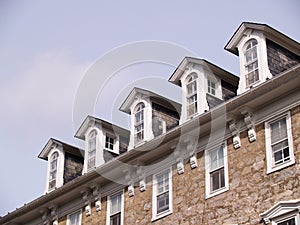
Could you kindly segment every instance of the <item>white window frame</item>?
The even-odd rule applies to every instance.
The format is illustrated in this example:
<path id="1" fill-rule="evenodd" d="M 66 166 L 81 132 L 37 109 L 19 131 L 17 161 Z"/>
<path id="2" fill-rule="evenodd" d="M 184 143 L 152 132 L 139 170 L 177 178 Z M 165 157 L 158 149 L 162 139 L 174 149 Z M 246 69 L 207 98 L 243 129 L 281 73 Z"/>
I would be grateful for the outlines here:
<path id="1" fill-rule="evenodd" d="M 49 165 L 49 174 L 48 187 L 48 191 L 52 191 L 53 190 L 57 187 L 58 171 L 58 164 L 59 156 L 59 152 L 55 151 L 51 154 Z M 56 163 L 55 170 L 52 170 L 52 166 L 53 160 L 57 161 L 54 163 Z M 55 173 L 55 178 L 51 179 L 51 174 L 54 173 Z M 50 187 L 50 183 L 53 182 L 54 182 L 54 186 L 52 187 Z M 54 155 L 56 155 L 56 158 L 53 159 Z"/>
<path id="2" fill-rule="evenodd" d="M 198 89 L 197 85 L 198 75 L 194 72 L 190 74 L 189 74 L 186 79 L 186 103 L 187 109 L 186 107 L 187 118 L 189 118 L 197 114 L 199 109 L 198 108 L 198 100 L 199 102 Z M 190 85 L 196 89 L 191 92 L 192 93 L 188 93 L 188 86 Z M 193 113 L 190 114 L 190 107 L 194 105 L 194 109 Z"/>
<path id="3" fill-rule="evenodd" d="M 67 220 L 66 225 L 73 225 L 71 224 L 70 223 L 70 216 L 75 214 L 79 214 L 79 223 L 77 224 L 81 225 L 82 221 L 82 210 L 78 210 L 76 211 L 71 213 L 67 215 Z"/>
<path id="4" fill-rule="evenodd" d="M 228 161 L 227 146 L 225 141 L 223 144 L 218 145 L 215 147 L 211 149 L 205 151 L 205 178 L 206 186 L 205 184 L 206 194 L 206 198 L 209 198 L 220 194 L 228 190 L 229 190 L 229 186 L 228 169 Z M 222 187 L 218 189 L 212 191 L 211 188 L 211 172 L 217 171 L 218 170 L 223 167 L 224 169 L 224 187 Z M 218 151 L 221 147 L 223 150 L 223 166 L 220 167 L 216 169 L 211 170 L 211 153 L 214 151 Z"/>
<path id="5" fill-rule="evenodd" d="M 245 76 L 246 88 L 250 88 L 249 87 L 254 85 L 260 81 L 259 77 L 259 73 L 258 56 L 258 41 L 254 38 L 253 38 L 248 41 L 247 42 L 244 47 L 244 54 L 245 66 L 244 64 L 245 70 Z M 249 52 L 254 50 L 255 48 L 256 54 L 256 58 L 251 59 L 248 63 L 247 61 L 246 56 L 246 53 L 250 53 Z M 247 80 L 248 75 L 253 74 L 251 73 L 256 72 L 257 74 L 257 80 L 251 83 L 248 83 Z M 253 69 L 249 72 L 248 69 L 250 65 L 255 65 L 256 63 L 257 67 Z M 254 44 L 253 46 L 253 42 L 256 42 L 255 46 Z M 250 45 L 251 45 L 249 49 L 248 46 Z"/>
<path id="6" fill-rule="evenodd" d="M 115 151 L 116 137 L 114 137 L 114 135 L 107 133 L 105 135 L 105 149 L 110 150 L 108 151 L 113 151 L 113 152 Z M 112 140 L 113 142 L 111 143 L 110 141 Z M 109 141 L 106 140 L 109 139 Z M 110 148 L 111 147 L 113 148 Z"/>
<path id="7" fill-rule="evenodd" d="M 172 186 L 172 168 L 168 169 L 153 175 L 153 177 L 152 182 L 153 180 L 152 189 L 152 221 L 159 219 L 168 215 L 172 213 L 173 211 Z M 159 193 L 158 192 L 158 181 L 157 177 L 160 175 L 165 174 L 168 173 L 168 191 L 169 205 L 169 209 L 159 213 L 157 213 L 157 197 Z"/>
<path id="8" fill-rule="evenodd" d="M 97 137 L 98 133 L 97 130 L 93 129 L 89 132 L 89 133 L 87 137 L 87 161 L 86 159 L 87 166 L 86 164 L 87 172 L 88 172 L 92 170 L 96 167 L 96 163 L 97 147 Z M 95 143 L 94 143 L 95 145 L 93 149 L 90 148 L 90 143 L 91 139 L 94 139 Z M 90 165 L 90 160 L 93 158 L 94 163 L 93 164 L 95 165 Z M 91 157 L 91 152 L 94 152 L 94 155 L 92 156 Z"/>
<path id="9" fill-rule="evenodd" d="M 277 203 L 269 209 L 261 214 L 260 215 L 266 224 L 275 225 L 279 225 L 279 223 L 286 222 L 286 221 L 291 219 L 295 219 L 295 223 L 296 225 L 300 225 L 300 214 L 299 216 L 300 208 L 300 200 L 298 199 L 294 199 L 296 200 L 281 201 Z"/>
<path id="10" fill-rule="evenodd" d="M 217 90 L 218 86 L 217 88 L 218 84 L 217 83 L 208 78 L 207 81 L 207 92 L 211 95 L 216 96 L 217 94 Z M 214 85 L 214 87 L 211 86 Z"/>
<path id="11" fill-rule="evenodd" d="M 294 219 L 295 221 L 295 225 L 300 225 L 300 221 L 299 214 L 298 212 L 293 212 L 295 213 L 291 213 L 287 215 L 285 215 L 275 219 L 272 219 L 272 225 L 278 225 L 279 223 L 286 222 L 291 219 Z"/>
<path id="12" fill-rule="evenodd" d="M 290 113 L 289 111 L 285 113 L 270 120 L 266 122 L 265 123 L 265 129 L 266 149 L 267 169 L 267 174 L 268 174 L 294 164 L 295 162 L 293 147 L 293 140 L 292 136 L 291 119 Z M 272 147 L 271 144 L 271 131 L 270 124 L 274 123 L 284 118 L 286 119 L 287 137 L 289 150 L 290 160 L 287 161 L 277 165 L 274 164 Z"/>
<path id="13" fill-rule="evenodd" d="M 145 103 L 141 102 L 135 106 L 134 113 L 134 143 L 137 144 L 145 140 Z M 140 115 L 138 120 L 137 122 L 136 117 L 138 113 Z M 141 137 L 141 138 L 138 139 L 138 136 L 140 133 Z M 140 128 L 139 130 L 137 129 Z"/>
<path id="14" fill-rule="evenodd" d="M 255 39 L 253 38 L 246 42 L 246 43 L 244 46 L 244 50 L 243 54 L 244 58 L 245 65 L 244 63 L 245 75 L 245 79 L 246 85 L 245 83 L 246 88 L 250 88 L 249 87 L 254 85 L 260 81 L 259 67 L 258 63 L 258 41 Z M 254 50 L 255 47 L 256 53 L 256 58 L 251 59 L 248 63 L 246 57 L 246 53 L 247 53 Z M 248 83 L 247 80 L 248 75 L 252 74 L 253 72 L 257 72 L 257 80 L 256 80 L 252 83 Z M 249 72 L 248 69 L 248 68 L 250 65 L 254 65 L 257 64 L 257 67 Z M 254 45 L 251 43 L 256 42 L 256 44 Z M 250 45 L 251 45 L 249 49 L 246 48 Z"/>
<path id="15" fill-rule="evenodd" d="M 123 225 L 124 223 L 124 190 L 117 192 L 108 196 L 107 197 L 107 210 L 106 225 L 110 225 L 111 219 L 110 221 L 111 215 L 110 215 L 111 213 L 111 198 L 117 195 L 121 195 L 121 212 L 120 210 L 121 216 L 120 220 L 120 225 Z"/>

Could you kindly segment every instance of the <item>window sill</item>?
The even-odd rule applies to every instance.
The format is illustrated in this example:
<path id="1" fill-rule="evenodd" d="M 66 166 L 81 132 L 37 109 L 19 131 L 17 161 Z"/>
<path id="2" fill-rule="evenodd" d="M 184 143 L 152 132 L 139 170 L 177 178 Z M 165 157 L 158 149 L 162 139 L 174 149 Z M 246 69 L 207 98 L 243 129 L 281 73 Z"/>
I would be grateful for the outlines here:
<path id="1" fill-rule="evenodd" d="M 170 209 L 166 211 L 158 214 L 154 216 L 153 216 L 151 221 L 153 222 L 164 217 L 169 215 L 172 214 L 172 210 Z"/>
<path id="2" fill-rule="evenodd" d="M 215 196 L 225 192 L 229 190 L 229 187 L 224 187 L 222 188 L 221 188 L 212 192 L 208 194 L 207 194 L 205 198 L 208 199 Z"/>
<path id="3" fill-rule="evenodd" d="M 275 166 L 267 169 L 267 174 L 269 174 L 279 170 L 283 169 L 287 167 L 295 164 L 295 160 L 291 160 L 291 161 Z"/>

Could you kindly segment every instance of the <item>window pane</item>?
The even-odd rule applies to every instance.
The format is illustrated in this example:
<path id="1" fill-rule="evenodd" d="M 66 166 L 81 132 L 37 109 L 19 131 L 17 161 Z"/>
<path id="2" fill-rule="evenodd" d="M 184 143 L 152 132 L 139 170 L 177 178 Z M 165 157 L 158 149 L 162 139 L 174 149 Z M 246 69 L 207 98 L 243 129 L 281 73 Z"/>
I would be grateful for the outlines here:
<path id="1" fill-rule="evenodd" d="M 158 194 L 160 194 L 169 190 L 169 172 L 166 173 L 157 175 L 157 190 Z"/>
<path id="2" fill-rule="evenodd" d="M 80 219 L 80 212 L 75 212 L 77 213 L 70 214 L 69 217 L 69 225 L 80 225 L 79 221 Z"/>
<path id="3" fill-rule="evenodd" d="M 163 194 L 157 196 L 157 213 L 160 213 L 169 209 L 169 192 L 167 192 Z"/>
<path id="4" fill-rule="evenodd" d="M 210 169 L 211 171 L 216 169 L 224 165 L 224 156 L 223 147 L 219 147 L 221 148 L 214 150 L 209 153 L 210 155 Z"/>
<path id="5" fill-rule="evenodd" d="M 214 191 L 221 188 L 225 186 L 225 179 L 224 172 L 224 168 L 222 168 L 220 169 L 215 171 L 210 174 L 211 180 L 210 178 L 211 185 L 210 183 L 211 187 L 211 191 Z"/>
<path id="6" fill-rule="evenodd" d="M 291 218 L 293 219 L 290 219 L 286 221 L 278 223 L 278 225 L 296 225 L 295 220 L 295 218 Z"/>
<path id="7" fill-rule="evenodd" d="M 287 138 L 287 131 L 286 118 L 284 118 L 282 119 L 271 124 L 270 123 L 271 133 L 271 142 L 273 143 L 281 140 Z"/>
<path id="8" fill-rule="evenodd" d="M 117 195 L 116 195 L 112 197 L 111 197 L 110 201 L 111 203 L 111 207 L 110 214 L 113 215 L 116 213 L 120 212 L 121 210 L 121 194 Z"/>
<path id="9" fill-rule="evenodd" d="M 121 223 L 121 213 L 118 213 L 110 217 L 110 225 L 120 225 Z"/>

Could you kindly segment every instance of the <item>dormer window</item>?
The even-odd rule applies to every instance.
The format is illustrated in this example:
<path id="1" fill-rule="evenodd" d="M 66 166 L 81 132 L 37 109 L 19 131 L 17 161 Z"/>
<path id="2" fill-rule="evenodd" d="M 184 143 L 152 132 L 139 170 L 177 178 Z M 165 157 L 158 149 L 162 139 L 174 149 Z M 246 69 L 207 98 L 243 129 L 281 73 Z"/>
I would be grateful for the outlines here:
<path id="1" fill-rule="evenodd" d="M 216 94 L 216 83 L 208 79 L 207 81 L 207 85 L 208 89 L 207 92 L 210 94 L 215 96 Z"/>
<path id="2" fill-rule="evenodd" d="M 246 43 L 245 48 L 244 54 L 245 58 L 245 71 L 246 83 L 246 87 L 249 87 L 259 81 L 259 77 L 257 51 L 257 41 L 254 39 L 252 39 Z"/>
<path id="3" fill-rule="evenodd" d="M 95 167 L 96 159 L 96 140 L 97 132 L 94 130 L 92 130 L 88 136 L 88 153 L 87 158 L 88 156 L 87 163 L 87 171 L 88 171 Z"/>
<path id="4" fill-rule="evenodd" d="M 105 138 L 105 148 L 109 150 L 113 150 L 112 151 L 114 150 L 115 138 L 114 138 L 111 136 L 107 134 Z"/>
<path id="5" fill-rule="evenodd" d="M 49 185 L 48 187 L 49 191 L 54 189 L 56 187 L 57 171 L 58 157 L 58 155 L 59 157 L 58 152 L 54 152 L 51 157 L 50 162 L 49 180 Z"/>
<path id="6" fill-rule="evenodd" d="M 197 108 L 197 82 L 196 82 L 198 77 L 196 73 L 192 73 L 186 78 L 187 82 L 186 86 L 187 92 L 187 113 L 188 117 L 189 117 L 197 113 L 198 109 Z"/>
<path id="7" fill-rule="evenodd" d="M 144 110 L 145 106 L 144 103 L 139 103 L 135 108 L 135 121 L 134 126 L 135 130 L 134 131 L 135 139 L 135 143 L 141 142 L 144 138 Z"/>

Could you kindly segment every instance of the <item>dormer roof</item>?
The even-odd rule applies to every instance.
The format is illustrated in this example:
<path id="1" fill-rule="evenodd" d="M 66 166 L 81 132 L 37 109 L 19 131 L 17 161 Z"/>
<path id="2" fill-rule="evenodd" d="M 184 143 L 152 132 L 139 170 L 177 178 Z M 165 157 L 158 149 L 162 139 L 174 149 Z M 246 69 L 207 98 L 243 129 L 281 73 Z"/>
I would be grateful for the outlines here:
<path id="1" fill-rule="evenodd" d="M 292 39 L 284 34 L 266 24 L 257 23 L 249 22 L 243 22 L 238 28 L 228 42 L 225 47 L 226 50 L 238 56 L 238 51 L 237 46 L 241 39 L 245 34 L 246 30 L 255 30 L 263 32 L 266 38 L 271 40 L 276 43 L 292 52 L 298 55 L 300 55 L 300 44 L 296 41 Z"/>
<path id="2" fill-rule="evenodd" d="M 55 144 L 56 145 L 61 146 L 64 152 L 67 152 L 71 154 L 76 156 L 83 157 L 84 153 L 84 151 L 83 150 L 79 148 L 63 142 L 53 138 L 50 138 L 38 156 L 38 158 L 46 160 L 48 160 L 48 155 L 51 150 Z"/>
<path id="3" fill-rule="evenodd" d="M 218 76 L 220 79 L 225 81 L 235 86 L 238 86 L 239 78 L 233 74 L 208 61 L 204 59 L 195 58 L 191 57 L 185 57 L 173 73 L 169 79 L 170 82 L 176 85 L 181 86 L 181 84 L 180 80 L 186 68 L 189 63 L 200 65 L 207 67 L 213 74 Z"/>
<path id="4" fill-rule="evenodd" d="M 98 118 L 88 115 L 83 122 L 75 134 L 75 137 L 81 139 L 81 140 L 85 140 L 85 134 L 88 129 L 92 126 L 95 126 L 96 124 L 100 125 L 104 128 L 114 131 L 115 133 L 120 135 L 124 137 L 129 137 L 129 131 L 126 129 L 111 123 L 99 118 Z"/>
<path id="5" fill-rule="evenodd" d="M 164 106 L 173 110 L 175 109 L 178 112 L 182 111 L 181 110 L 181 104 L 178 103 L 165 97 L 155 93 L 151 91 L 146 90 L 141 88 L 134 87 L 130 93 L 120 107 L 119 110 L 129 114 L 131 114 L 130 109 L 130 107 L 134 101 L 137 95 L 141 94 L 148 97 L 155 102 L 158 103 L 162 104 Z"/>

